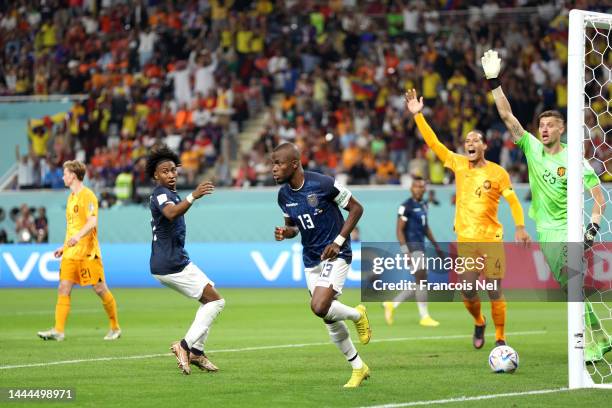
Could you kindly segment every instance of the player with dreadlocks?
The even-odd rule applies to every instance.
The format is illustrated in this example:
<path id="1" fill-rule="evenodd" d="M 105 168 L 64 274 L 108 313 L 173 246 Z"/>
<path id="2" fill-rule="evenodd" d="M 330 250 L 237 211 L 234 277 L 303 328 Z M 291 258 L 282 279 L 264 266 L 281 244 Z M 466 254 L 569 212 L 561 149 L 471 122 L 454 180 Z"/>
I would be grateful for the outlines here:
<path id="1" fill-rule="evenodd" d="M 151 222 L 153 235 L 150 262 L 151 273 L 159 282 L 200 303 L 193 322 L 183 339 L 172 344 L 171 348 L 177 359 L 179 369 L 186 375 L 191 373 L 190 363 L 205 371 L 215 372 L 219 369 L 204 355 L 204 344 L 208 336 L 212 323 L 223 309 L 226 302 L 215 289 L 214 284 L 190 259 L 185 249 L 186 226 L 184 216 L 195 201 L 206 195 L 214 193 L 214 185 L 209 181 L 201 183 L 182 201 L 176 191 L 177 169 L 180 165 L 179 157 L 164 144 L 153 148 L 147 160 L 146 174 L 157 183 L 150 197 Z"/>

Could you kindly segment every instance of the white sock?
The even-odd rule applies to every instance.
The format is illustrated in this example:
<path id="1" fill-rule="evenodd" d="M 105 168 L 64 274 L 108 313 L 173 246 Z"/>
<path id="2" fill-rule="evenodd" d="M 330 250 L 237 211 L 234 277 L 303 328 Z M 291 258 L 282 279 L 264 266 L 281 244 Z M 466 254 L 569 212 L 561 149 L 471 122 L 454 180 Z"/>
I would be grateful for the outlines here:
<path id="1" fill-rule="evenodd" d="M 212 301 L 200 306 L 197 312 L 194 320 L 192 324 L 184 338 L 187 344 L 190 348 L 197 344 L 198 340 L 205 338 L 208 331 L 212 323 L 223 309 L 225 305 L 225 299 L 219 299 L 221 300 Z"/>
<path id="2" fill-rule="evenodd" d="M 427 300 L 427 291 L 418 289 L 416 291 L 416 297 L 418 309 L 421 318 L 423 318 L 429 315 L 428 311 Z"/>
<path id="3" fill-rule="evenodd" d="M 359 369 L 363 367 L 363 362 L 350 338 L 349 332 L 346 324 L 342 321 L 338 321 L 330 324 L 326 324 L 331 340 L 345 356 L 351 365 L 353 369 Z"/>
<path id="4" fill-rule="evenodd" d="M 338 301 L 333 300 L 327 314 L 324 319 L 328 321 L 332 321 L 335 322 L 345 320 L 357 321 L 362 316 L 355 308 L 345 305 Z"/>
<path id="5" fill-rule="evenodd" d="M 211 328 L 209 327 L 203 335 L 193 344 L 192 348 L 194 348 L 200 351 L 204 352 L 204 343 L 205 343 L 208 336 Z"/>

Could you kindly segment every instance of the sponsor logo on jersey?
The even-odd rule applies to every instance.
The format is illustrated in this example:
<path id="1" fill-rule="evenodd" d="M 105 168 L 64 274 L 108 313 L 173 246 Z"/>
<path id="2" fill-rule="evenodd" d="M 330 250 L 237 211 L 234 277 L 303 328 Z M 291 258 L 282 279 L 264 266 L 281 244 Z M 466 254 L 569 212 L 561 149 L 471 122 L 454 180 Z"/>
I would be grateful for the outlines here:
<path id="1" fill-rule="evenodd" d="M 316 194 L 309 194 L 307 197 L 307 201 L 310 207 L 318 207 L 316 206 L 320 203 Z"/>
<path id="2" fill-rule="evenodd" d="M 564 167 L 559 167 L 557 170 L 557 174 L 559 177 L 563 177 L 566 173 L 566 168 Z"/>
<path id="3" fill-rule="evenodd" d="M 290 203 L 286 204 L 286 207 L 293 207 L 298 206 L 298 203 Z"/>

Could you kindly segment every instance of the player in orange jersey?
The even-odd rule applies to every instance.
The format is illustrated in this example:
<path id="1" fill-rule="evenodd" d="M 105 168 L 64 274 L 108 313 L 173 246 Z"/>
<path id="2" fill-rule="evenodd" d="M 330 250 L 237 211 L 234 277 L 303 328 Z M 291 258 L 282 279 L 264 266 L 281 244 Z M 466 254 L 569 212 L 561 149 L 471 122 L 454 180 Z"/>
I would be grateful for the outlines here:
<path id="1" fill-rule="evenodd" d="M 75 160 L 65 162 L 63 166 L 64 172 L 63 179 L 65 184 L 71 191 L 67 201 L 66 212 L 67 229 L 64 245 L 56 250 L 54 254 L 57 258 L 62 257 L 60 268 L 60 278 L 55 315 L 55 325 L 51 330 L 38 332 L 38 336 L 45 340 L 64 341 L 64 328 L 70 309 L 70 296 L 73 285 L 78 284 L 82 286 L 92 285 L 95 292 L 101 299 L 105 310 L 110 320 L 110 329 L 104 340 L 117 340 L 121 335 L 121 330 L 118 323 L 116 302 L 106 284 L 97 234 L 98 202 L 94 193 L 82 184 L 86 171 L 85 165 Z"/>
<path id="2" fill-rule="evenodd" d="M 482 271 L 487 281 L 496 283 L 496 290 L 489 290 L 488 294 L 491 301 L 492 315 L 496 330 L 496 345 L 505 345 L 505 335 L 506 305 L 501 288 L 501 282 L 505 273 L 505 259 L 502 239 L 503 235 L 503 228 L 497 217 L 499 203 L 501 195 L 508 201 L 516 227 L 515 238 L 517 242 L 529 243 L 531 239 L 525 229 L 523 211 L 519 201 L 512 187 L 509 175 L 502 167 L 485 159 L 486 141 L 483 133 L 474 129 L 465 136 L 464 148 L 466 155 L 461 155 L 450 151 L 438 139 L 421 112 L 423 108 L 423 98 L 417 99 L 416 90 L 406 92 L 406 107 L 415 117 L 415 122 L 426 143 L 435 153 L 445 166 L 455 172 L 456 184 L 456 209 L 454 229 L 457 235 L 457 251 L 459 257 L 484 259 L 477 265 L 484 265 L 481 269 L 473 268 L 463 273 L 463 282 L 471 283 L 472 289 L 462 291 L 465 306 L 473 317 L 475 322 L 473 345 L 477 350 L 483 347 L 486 321 L 481 312 L 480 300 L 474 284 Z"/>

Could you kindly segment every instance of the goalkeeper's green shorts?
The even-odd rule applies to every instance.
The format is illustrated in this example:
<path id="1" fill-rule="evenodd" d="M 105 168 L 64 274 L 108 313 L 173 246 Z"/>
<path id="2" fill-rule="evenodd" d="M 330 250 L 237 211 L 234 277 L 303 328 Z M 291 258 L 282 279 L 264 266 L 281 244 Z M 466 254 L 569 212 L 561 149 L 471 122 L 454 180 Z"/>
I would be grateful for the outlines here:
<path id="1" fill-rule="evenodd" d="M 568 251 L 567 242 L 567 230 L 539 230 L 537 233 L 539 244 L 548 265 L 555 279 L 561 287 L 566 287 L 568 279 L 567 272 L 567 255 Z"/>

